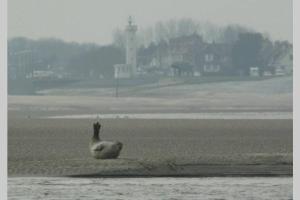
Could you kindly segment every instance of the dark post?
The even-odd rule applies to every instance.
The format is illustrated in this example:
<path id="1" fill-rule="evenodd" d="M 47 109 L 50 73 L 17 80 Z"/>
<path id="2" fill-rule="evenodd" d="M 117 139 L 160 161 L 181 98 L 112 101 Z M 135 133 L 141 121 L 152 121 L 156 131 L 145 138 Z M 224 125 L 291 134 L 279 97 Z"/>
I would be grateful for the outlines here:
<path id="1" fill-rule="evenodd" d="M 116 90 L 115 97 L 118 98 L 118 91 L 119 83 L 119 79 L 118 75 L 120 75 L 118 73 L 119 69 L 117 69 L 116 72 Z"/>

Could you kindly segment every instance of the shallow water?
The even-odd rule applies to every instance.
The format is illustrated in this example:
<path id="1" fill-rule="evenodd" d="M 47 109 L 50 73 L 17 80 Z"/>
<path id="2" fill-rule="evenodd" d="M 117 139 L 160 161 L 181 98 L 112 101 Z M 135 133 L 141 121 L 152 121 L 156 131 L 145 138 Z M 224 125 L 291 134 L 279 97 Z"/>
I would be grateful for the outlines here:
<path id="1" fill-rule="evenodd" d="M 73 119 L 80 118 L 88 118 L 93 119 L 98 117 L 104 119 L 122 118 L 143 119 L 293 119 L 293 112 L 211 112 L 207 113 L 203 112 L 204 113 L 145 113 L 141 114 L 139 113 L 133 114 L 135 113 L 127 114 L 122 113 L 116 114 L 105 114 L 93 115 L 89 114 L 75 115 L 70 115 L 52 116 L 46 118 L 64 118 L 68 119 L 69 118 Z"/>
<path id="2" fill-rule="evenodd" d="M 234 178 L 230 177 L 212 178 L 67 178 L 25 177 L 8 178 L 8 200 L 41 200 L 58 200 L 62 199 L 66 200 L 87 199 L 103 199 L 107 200 L 114 199 L 154 200 L 159 199 L 169 200 L 182 199 L 192 200 L 199 199 L 230 199 L 245 200 L 249 199 L 262 200 L 285 200 L 292 199 L 292 177 L 238 177 Z"/>

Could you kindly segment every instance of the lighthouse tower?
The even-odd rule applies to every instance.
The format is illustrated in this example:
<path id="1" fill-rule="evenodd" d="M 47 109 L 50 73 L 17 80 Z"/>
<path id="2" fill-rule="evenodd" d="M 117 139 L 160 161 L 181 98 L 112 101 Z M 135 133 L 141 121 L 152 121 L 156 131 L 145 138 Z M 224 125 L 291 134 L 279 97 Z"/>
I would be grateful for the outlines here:
<path id="1" fill-rule="evenodd" d="M 132 78 L 137 75 L 137 45 L 136 38 L 137 26 L 133 24 L 132 17 L 130 16 L 128 20 L 128 24 L 125 29 L 126 33 L 126 64 L 118 64 L 114 65 L 114 77 L 118 79 L 119 78 Z"/>
<path id="2" fill-rule="evenodd" d="M 136 75 L 137 73 L 137 45 L 136 38 L 137 26 L 133 24 L 133 21 L 131 15 L 128 20 L 128 24 L 126 27 L 127 40 L 126 43 L 126 64 L 128 65 L 129 69 L 130 77 L 132 77 Z"/>

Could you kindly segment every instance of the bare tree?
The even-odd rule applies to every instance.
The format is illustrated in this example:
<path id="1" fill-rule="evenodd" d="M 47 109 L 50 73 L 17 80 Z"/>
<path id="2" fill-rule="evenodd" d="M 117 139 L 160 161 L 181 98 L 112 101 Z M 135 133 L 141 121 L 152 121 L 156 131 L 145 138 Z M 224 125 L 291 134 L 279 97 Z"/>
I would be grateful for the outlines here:
<path id="1" fill-rule="evenodd" d="M 124 30 L 119 29 L 115 29 L 113 32 L 113 45 L 115 45 L 115 46 L 124 50 L 126 46 L 126 34 Z"/>

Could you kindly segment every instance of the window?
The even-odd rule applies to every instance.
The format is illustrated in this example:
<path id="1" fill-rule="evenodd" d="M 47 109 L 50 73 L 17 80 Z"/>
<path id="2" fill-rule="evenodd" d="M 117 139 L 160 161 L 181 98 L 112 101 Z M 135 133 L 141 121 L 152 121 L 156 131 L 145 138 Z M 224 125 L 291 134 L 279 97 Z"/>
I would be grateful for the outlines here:
<path id="1" fill-rule="evenodd" d="M 215 65 L 214 68 L 215 73 L 216 72 L 220 71 L 220 65 Z"/>
<path id="2" fill-rule="evenodd" d="M 207 71 L 205 72 L 209 71 L 208 66 L 209 65 L 204 65 L 204 71 Z"/>
<path id="3" fill-rule="evenodd" d="M 209 55 L 207 54 L 205 54 L 205 61 L 208 62 L 209 60 Z"/>
<path id="4" fill-rule="evenodd" d="M 216 72 L 220 71 L 220 65 L 214 65 L 210 64 L 212 65 L 204 65 L 204 71 L 207 72 Z"/>
<path id="5" fill-rule="evenodd" d="M 214 58 L 213 54 L 205 54 L 205 60 L 206 62 L 210 62 L 214 60 Z"/>
<path id="6" fill-rule="evenodd" d="M 213 72 L 214 71 L 213 66 L 214 65 L 204 65 L 204 71 L 207 72 Z"/>

